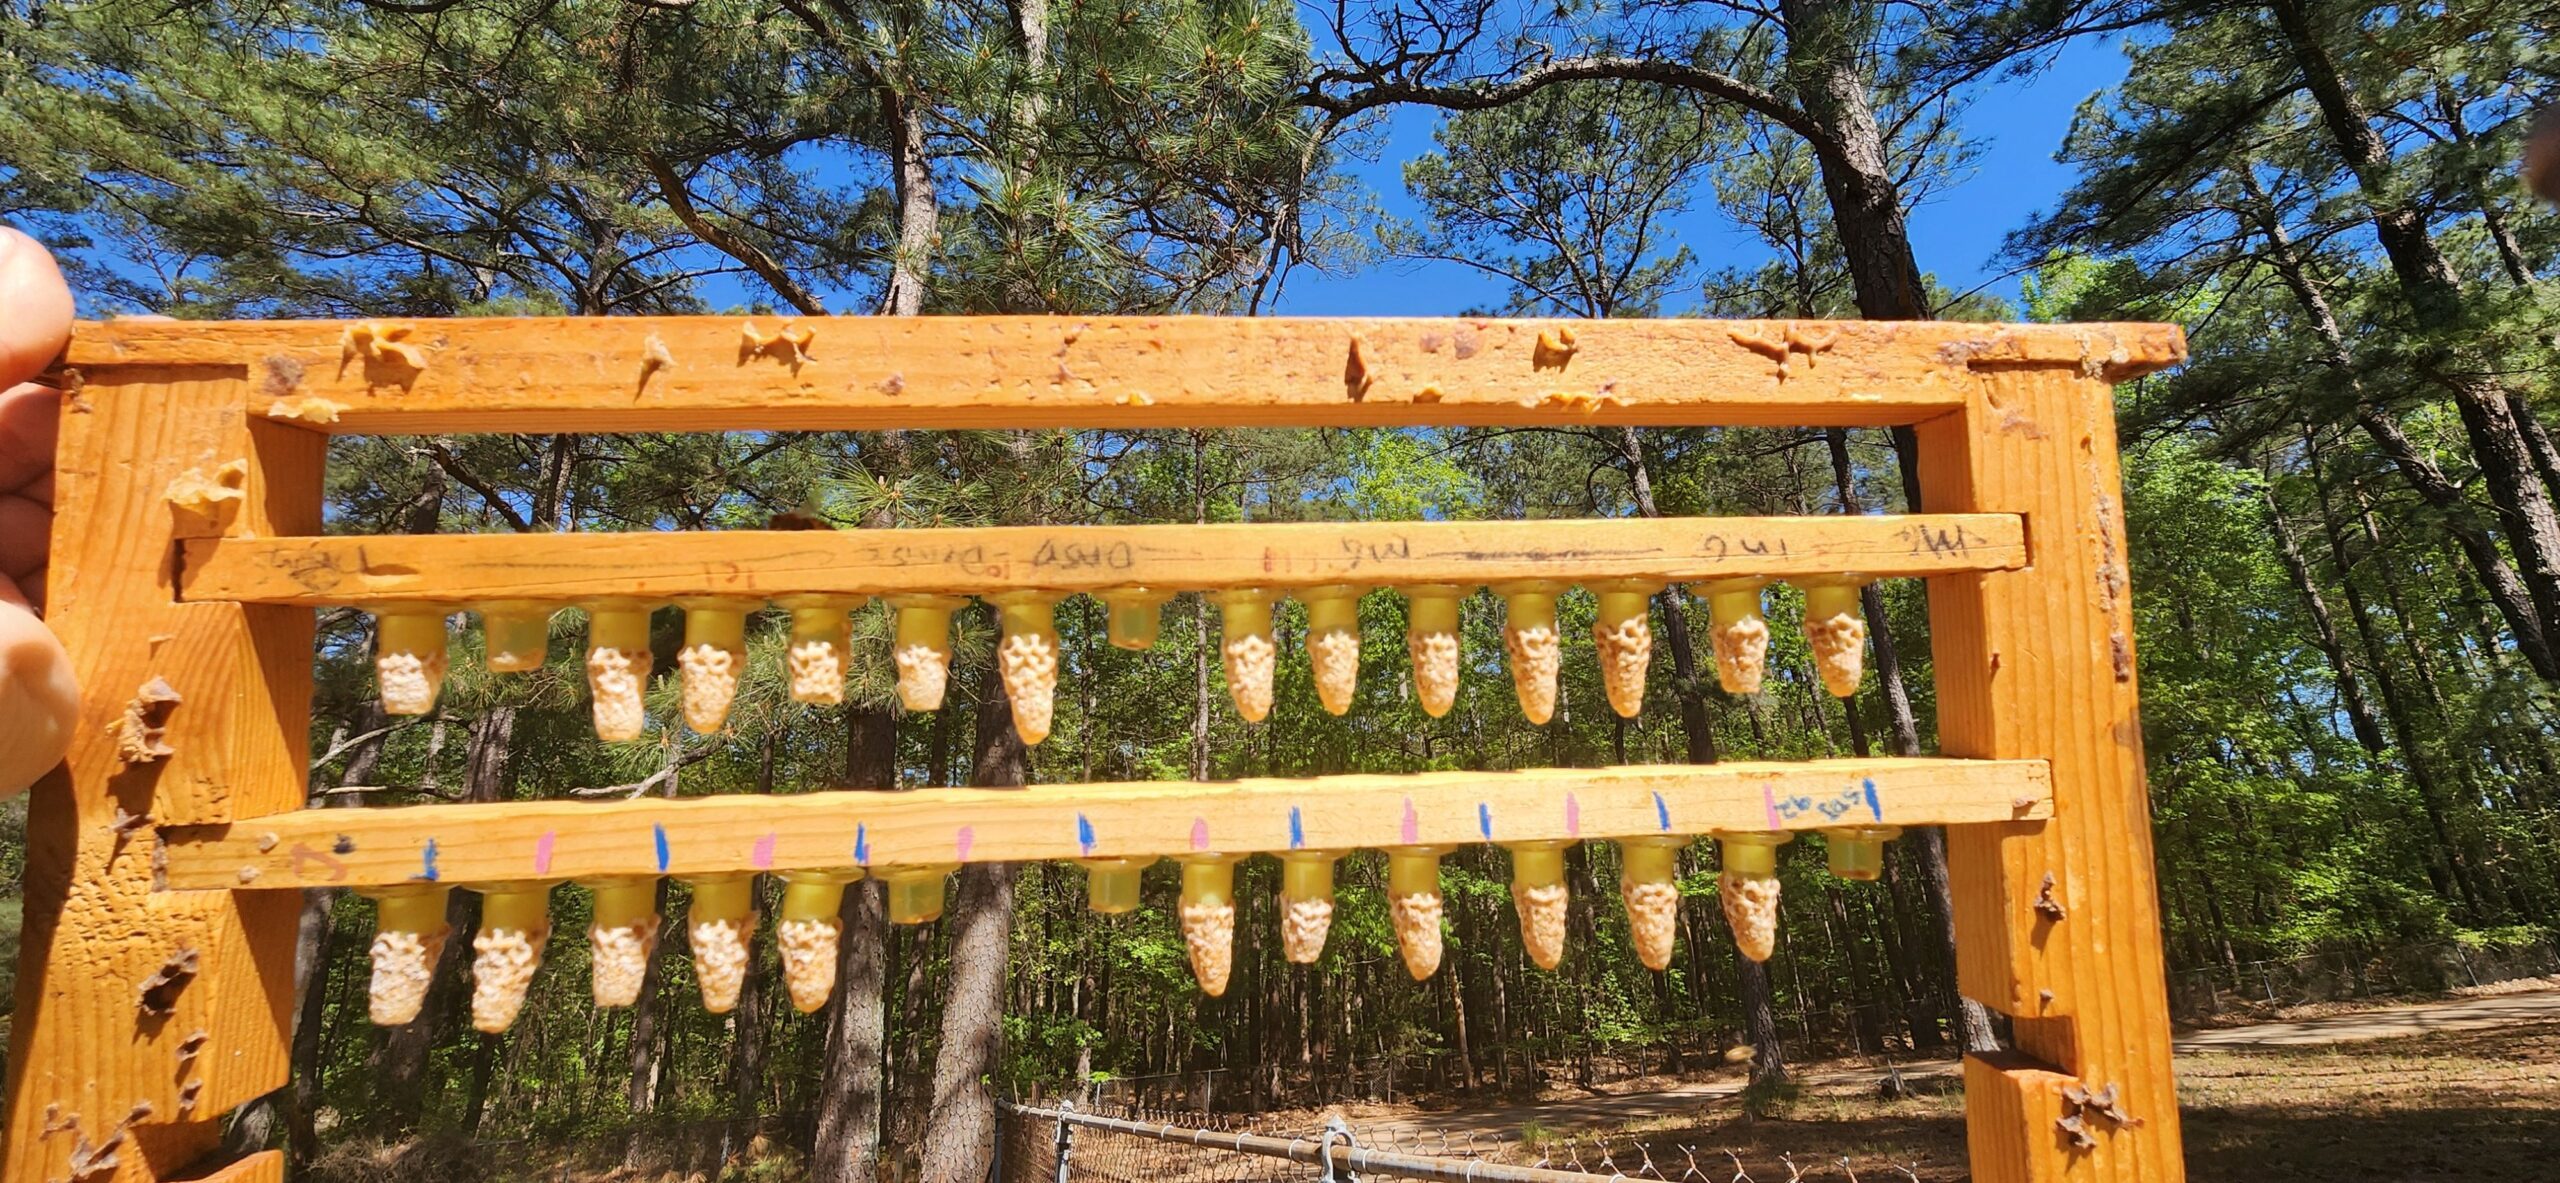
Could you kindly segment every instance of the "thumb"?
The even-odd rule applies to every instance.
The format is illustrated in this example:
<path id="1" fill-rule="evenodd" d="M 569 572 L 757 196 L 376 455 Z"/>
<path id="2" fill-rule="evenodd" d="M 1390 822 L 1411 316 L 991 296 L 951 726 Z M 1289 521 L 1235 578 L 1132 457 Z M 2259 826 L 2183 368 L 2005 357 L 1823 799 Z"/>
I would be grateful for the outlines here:
<path id="1" fill-rule="evenodd" d="M 0 718 L 10 722 L 0 728 L 0 798 L 20 792 L 60 761 L 67 751 L 78 713 L 78 697 L 67 654 L 50 630 L 25 608 L 0 599 Z"/>
<path id="2" fill-rule="evenodd" d="M 0 226 L 0 390 L 35 377 L 60 354 L 70 334 L 74 306 L 67 283 L 49 252 L 33 238 L 13 228 Z"/>

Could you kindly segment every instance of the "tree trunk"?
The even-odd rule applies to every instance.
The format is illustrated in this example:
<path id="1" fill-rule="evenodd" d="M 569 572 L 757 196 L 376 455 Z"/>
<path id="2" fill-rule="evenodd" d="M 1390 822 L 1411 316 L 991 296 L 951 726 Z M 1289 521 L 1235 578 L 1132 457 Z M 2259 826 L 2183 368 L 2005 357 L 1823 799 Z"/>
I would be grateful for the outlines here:
<path id="1" fill-rule="evenodd" d="M 654 1111 L 664 1035 L 661 1031 L 663 967 L 669 947 L 678 936 L 661 920 L 662 939 L 651 949 L 633 1014 L 631 1041 L 627 1057 L 626 1101 L 631 1114 L 644 1114 Z M 667 882 L 661 878 L 657 886 L 656 911 L 664 917 L 668 895 Z M 665 781 L 664 794 L 669 797 L 675 796 L 676 780 L 672 775 Z M 635 1140 L 629 1149 L 636 1154 L 640 1144 Z M 637 1166 L 637 1161 L 626 1158 L 626 1165 Z M 669 748 L 669 759 L 673 759 L 674 748 Z"/>
<path id="2" fill-rule="evenodd" d="M 1963 994 L 1956 983 L 1954 907 L 1942 831 L 1936 827 L 1912 827 L 1900 842 L 1900 851 L 1912 862 L 1930 926 L 1925 944 L 1928 949 L 1931 992 L 1950 1025 L 1959 1048 L 1970 1054 L 2000 1050 L 1999 1032 L 1988 1007 Z M 1875 658 L 1875 672 L 1895 756 L 1909 757 L 1922 754 L 1916 716 L 1900 662 L 1898 647 L 1880 587 L 1871 582 L 1861 589 L 1861 604 Z M 1826 430 L 1826 443 L 1841 513 L 1862 513 L 1864 500 L 1857 492 L 1844 429 Z M 1908 503 L 1918 508 L 1912 450 L 1895 441 Z"/>
<path id="3" fill-rule="evenodd" d="M 1676 676 L 1682 686 L 1683 722 L 1689 762 L 1716 763 L 1718 753 L 1704 714 L 1698 669 L 1679 594 L 1665 597 L 1666 636 L 1673 655 Z M 1755 1083 L 1781 1083 L 1787 1078 L 1786 1066 L 1767 976 L 1760 965 L 1738 957 L 1740 969 L 1737 980 L 1748 1036 L 1754 1048 L 1752 1078 Z M 1652 495 L 1652 484 L 1639 433 L 1632 427 L 1621 428 L 1622 449 L 1639 513 L 1647 517 L 1661 517 Z"/>
<path id="4" fill-rule="evenodd" d="M 2275 0 L 2269 6 L 2344 162 L 2352 171 L 2369 206 L 2375 231 L 2420 329 L 2443 336 L 2463 332 L 2465 317 L 2460 277 L 2431 239 L 2424 214 L 2394 190 L 2391 153 L 2373 127 L 2363 100 L 2348 89 L 2302 0 Z M 2560 623 L 2560 518 L 2507 392 L 2491 379 L 2440 357 L 2418 361 L 2417 369 L 2452 394 L 2522 578 L 2547 637 Z"/>
<path id="5" fill-rule="evenodd" d="M 883 85 L 884 113 L 891 135 L 891 153 L 896 163 L 895 186 L 899 231 L 891 277 L 883 298 L 883 314 L 911 317 L 922 313 L 938 225 L 935 185 L 926 148 L 926 130 L 914 97 Z"/>
<path id="6" fill-rule="evenodd" d="M 1715 763 L 1720 758 L 1706 709 L 1695 659 L 1694 645 L 1682 603 L 1687 597 L 1684 589 L 1675 585 L 1659 596 L 1665 621 L 1666 640 L 1673 656 L 1678 701 L 1689 763 Z M 1629 477 L 1633 500 L 1640 515 L 1649 518 L 1663 517 L 1653 496 L 1651 476 L 1638 430 L 1631 426 L 1620 427 L 1618 447 Z"/>
<path id="7" fill-rule="evenodd" d="M 1809 138 L 1819 164 L 1835 230 L 1844 248 L 1861 317 L 1878 320 L 1924 320 L 1933 318 L 1882 134 L 1861 68 L 1864 50 L 1861 13 L 1839 0 L 1784 0 L 1780 8 L 1789 33 L 1785 69 L 1804 112 L 1818 133 Z M 1962 1046 L 1968 1051 L 1997 1051 L 2000 1041 L 1988 1008 L 1962 994 L 1954 983 L 1954 921 L 1942 833 L 1923 827 L 1908 834 L 1901 846 L 1916 861 L 1925 897 L 1940 930 L 1937 942 L 1946 969 L 1939 976 Z M 1914 756 L 1920 751 L 1916 725 L 1879 590 L 1871 583 L 1862 596 L 1897 754 Z M 1916 434 L 1908 427 L 1891 429 L 1908 508 L 1919 512 Z"/>
<path id="8" fill-rule="evenodd" d="M 387 1032 L 378 1050 L 375 1067 L 389 1125 L 403 1131 L 414 1128 L 422 1112 L 430 1051 L 469 990 L 467 969 L 478 915 L 477 895 L 469 892 L 453 892 L 448 903 L 448 921 L 452 930 L 439 956 L 428 1001 L 415 1021 Z M 509 706 L 487 709 L 469 726 L 464 758 L 464 801 L 472 804 L 505 800 L 517 709 Z"/>
<path id="9" fill-rule="evenodd" d="M 2256 222 L 2268 263 L 2305 311 L 2322 343 L 2325 363 L 2333 370 L 2361 428 L 2377 443 L 2409 486 L 2439 513 L 2506 623 L 2519 651 L 2536 673 L 2547 680 L 2560 680 L 2560 656 L 2551 647 L 2543 616 L 2479 518 L 2478 511 L 2460 488 L 2408 438 L 2396 420 L 2369 398 L 2356 374 L 2352 350 L 2325 294 L 2300 255 L 2268 195 L 2245 168 L 2232 174 L 2252 202 L 2247 212 Z"/>
<path id="10" fill-rule="evenodd" d="M 650 954 L 632 1016 L 630 1043 L 626 1058 L 626 1103 L 631 1115 L 645 1115 L 655 1110 L 660 1056 L 661 995 L 663 991 L 663 970 L 668 948 L 681 934 L 665 931 L 670 927 L 662 920 L 662 938 Z M 665 881 L 659 881 L 657 911 L 663 917 L 667 898 Z"/>
<path id="11" fill-rule="evenodd" d="M 1204 780 L 1208 777 L 1211 710 L 1209 669 L 1210 653 L 1209 609 L 1203 596 L 1194 604 L 1193 705 L 1190 734 L 1190 776 L 1194 781 Z M 1192 455 L 1191 475 L 1195 524 L 1206 524 L 1208 507 L 1208 479 L 1205 470 L 1206 450 L 1205 446 L 1206 432 L 1195 428 L 1189 432 Z"/>
<path id="12" fill-rule="evenodd" d="M 2331 666 L 2338 687 L 2341 704 L 2347 714 L 2355 739 L 2379 761 L 2388 747 L 2380 723 L 2349 660 L 2329 608 L 2298 545 L 2285 522 L 2271 482 L 2261 489 L 2281 558 L 2314 625 L 2314 640 Z"/>
<path id="13" fill-rule="evenodd" d="M 288 1165 L 298 1169 L 318 1155 L 316 1120 L 329 971 L 334 950 L 334 909 L 341 889 L 305 889 L 297 930 L 294 981 L 297 1003 L 290 1049 L 291 1081 L 285 1115 Z M 355 748 L 338 781 L 342 787 L 368 783 L 380 765 L 387 735 L 376 735 Z M 357 724 L 361 733 L 382 732 L 388 722 L 377 701 L 369 702 Z M 324 795 L 310 804 L 323 808 L 350 808 L 360 805 L 357 795 Z M 256 1149 L 268 1139 L 251 1131 L 229 1145 L 236 1150 Z M 241 1124 L 246 1124 L 251 1116 L 244 1112 Z M 275 1093 L 261 1103 L 273 1103 Z"/>
<path id="14" fill-rule="evenodd" d="M 882 888 L 876 880 L 865 879 L 848 886 L 842 905 L 838 994 L 832 1005 L 826 1033 L 810 1170 L 813 1183 L 874 1183 L 881 1130 L 886 1033 L 885 978 L 886 914 Z M 848 705 L 847 783 L 894 787 L 896 783 L 896 720 L 889 708 Z"/>
<path id="15" fill-rule="evenodd" d="M 1834 226 L 1847 261 L 1861 317 L 1882 320 L 1923 320 L 1933 318 L 1881 130 L 1861 71 L 1866 55 L 1864 6 L 1833 0 L 1782 0 L 1779 11 L 1788 31 L 1783 70 L 1804 114 L 1819 133 L 1808 139 L 1817 159 Z"/>
<path id="16" fill-rule="evenodd" d="M 2434 774 L 2433 765 L 2418 738 L 2405 696 L 2401 693 L 2382 642 L 2357 597 L 2351 575 L 2352 561 L 2316 449 L 2306 452 L 2315 491 L 2319 498 L 2323 531 L 2335 569 L 2350 598 L 2351 617 L 2374 674 L 2385 720 L 2389 723 L 2399 753 L 2400 763 L 2415 789 L 2436 840 L 2427 859 L 2439 892 L 2449 885 L 2457 889 L 2475 916 L 2479 904 L 2440 801 L 2444 793 Z M 2400 619 L 2404 637 L 2413 637 L 2405 614 Z M 2380 548 L 2379 535 L 2369 536 L 2368 544 Z"/>
<path id="17" fill-rule="evenodd" d="M 1001 1062 L 1003 1005 L 1009 958 L 1015 869 L 1010 863 L 965 865 L 950 911 L 951 936 L 949 978 L 932 1085 L 932 1101 L 921 1145 L 923 1183 L 981 1183 L 990 1172 L 997 1131 L 991 1082 Z M 996 666 L 991 661 L 982 679 L 976 729 L 972 784 L 982 787 L 1017 787 L 1027 783 L 1027 754 L 1013 726 L 1010 709 Z"/>

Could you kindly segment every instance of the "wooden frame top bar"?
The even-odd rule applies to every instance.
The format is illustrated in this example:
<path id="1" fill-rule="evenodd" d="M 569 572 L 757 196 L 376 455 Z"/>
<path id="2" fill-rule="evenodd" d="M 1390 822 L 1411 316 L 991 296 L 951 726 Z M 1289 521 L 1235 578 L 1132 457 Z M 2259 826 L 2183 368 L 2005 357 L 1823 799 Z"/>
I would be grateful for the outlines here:
<path id="1" fill-rule="evenodd" d="M 1965 322 L 1037 317 L 705 317 L 219 322 L 116 320 L 80 324 L 67 358 L 84 383 L 161 382 L 208 367 L 248 380 L 251 415 L 280 411 L 319 431 L 380 433 L 797 430 L 1586 424 L 1862 426 L 1915 423 L 1959 409 L 1985 367 L 2067 367 L 2117 380 L 2183 360 L 2184 335 L 2171 325 L 2005 325 Z"/>
<path id="2" fill-rule="evenodd" d="M 1259 586 L 1478 584 L 1521 579 L 1587 582 L 1631 578 L 1682 582 L 1729 578 L 1897 577 L 2017 568 L 2027 561 L 2023 522 L 2014 515 L 1933 515 L 952 528 L 863 531 L 746 531 L 306 537 L 190 540 L 182 545 L 181 599 L 312 605 L 639 597 L 934 593 L 1035 589 L 1074 592 L 1138 586 L 1176 592 Z"/>
<path id="3" fill-rule="evenodd" d="M 1858 826 L 2033 821 L 2051 816 L 2051 783 L 2043 761 L 1872 758 L 1835 760 L 1242 780 L 1229 782 L 1169 781 L 896 792 L 839 791 L 779 796 L 745 794 L 673 800 L 561 801 L 305 810 L 222 825 L 161 828 L 165 885 L 173 890 L 377 885 L 428 879 L 463 884 L 530 879 L 959 863 L 1370 848 Z"/>

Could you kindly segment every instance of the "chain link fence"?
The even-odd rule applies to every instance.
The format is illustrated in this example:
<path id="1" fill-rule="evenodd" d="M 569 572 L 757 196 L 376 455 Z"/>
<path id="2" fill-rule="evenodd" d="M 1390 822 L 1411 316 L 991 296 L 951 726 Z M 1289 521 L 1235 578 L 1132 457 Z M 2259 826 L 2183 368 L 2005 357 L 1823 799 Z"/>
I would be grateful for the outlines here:
<path id="1" fill-rule="evenodd" d="M 1449 1183 L 1581 1183 L 1610 1178 L 1654 1180 L 1660 1183 L 1709 1183 L 1713 1179 L 1693 1148 L 1682 1148 L 1678 1161 L 1664 1164 L 1636 1140 L 1559 1139 L 1536 1146 L 1392 1124 L 1363 1129 L 1341 1119 L 1248 1119 L 1196 1112 L 1086 1106 L 1061 1101 L 1037 1105 L 1003 1103 L 998 1183 L 1353 1183 L 1362 1178 L 1443 1180 Z"/>
<path id="2" fill-rule="evenodd" d="M 2452 943 L 2405 948 L 2374 955 L 2330 953 L 2206 966 L 2180 972 L 2172 977 L 2172 1009 L 2181 1020 L 2207 1019 L 2230 1012 L 2252 1013 L 2331 1001 L 2432 993 L 2560 974 L 2560 945 L 2548 941 L 2480 949 Z"/>

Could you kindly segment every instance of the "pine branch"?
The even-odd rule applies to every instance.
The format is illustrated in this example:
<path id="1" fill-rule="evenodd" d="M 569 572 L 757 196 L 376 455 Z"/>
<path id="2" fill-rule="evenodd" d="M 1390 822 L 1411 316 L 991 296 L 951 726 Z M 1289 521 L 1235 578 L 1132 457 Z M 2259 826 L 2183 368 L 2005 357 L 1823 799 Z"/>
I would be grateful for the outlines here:
<path id="1" fill-rule="evenodd" d="M 670 211 L 696 237 L 747 266 L 787 302 L 806 316 L 826 316 L 822 301 L 793 278 L 773 257 L 757 245 L 713 223 L 696 208 L 685 185 L 663 158 L 646 150 L 638 155 L 657 183 Z"/>
<path id="2" fill-rule="evenodd" d="M 1819 128 L 1802 111 L 1773 92 L 1721 72 L 1662 59 L 1613 55 L 1591 55 L 1558 59 L 1497 82 L 1430 85 L 1373 74 L 1365 77 L 1320 76 L 1301 93 L 1300 103 L 1340 119 L 1383 106 L 1408 103 L 1461 111 L 1489 110 L 1519 101 L 1550 87 L 1572 82 L 1605 80 L 1645 82 L 1703 94 L 1739 105 L 1817 142 L 1823 139 Z M 1335 95 L 1322 89 L 1327 81 L 1363 82 L 1362 88 Z"/>

